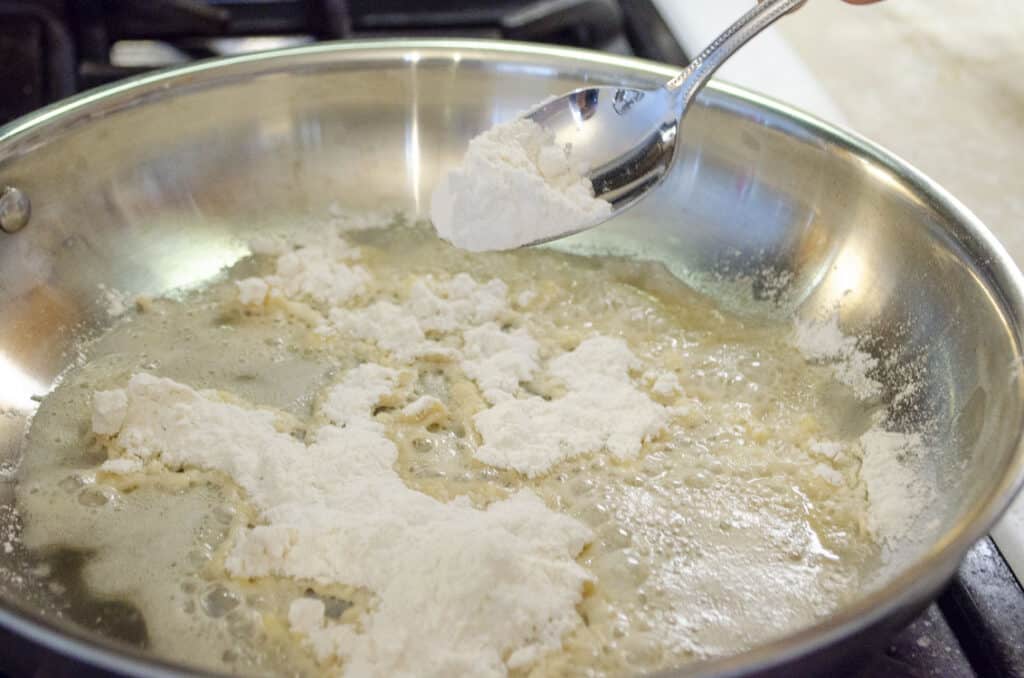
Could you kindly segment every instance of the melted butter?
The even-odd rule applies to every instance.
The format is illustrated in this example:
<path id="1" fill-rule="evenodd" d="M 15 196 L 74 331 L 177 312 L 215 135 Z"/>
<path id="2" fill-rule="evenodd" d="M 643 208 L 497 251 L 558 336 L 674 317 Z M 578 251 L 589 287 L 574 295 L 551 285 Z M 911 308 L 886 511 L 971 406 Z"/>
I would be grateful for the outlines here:
<path id="1" fill-rule="evenodd" d="M 855 597 L 876 563 L 877 548 L 863 527 L 866 499 L 852 442 L 837 461 L 823 460 L 809 450 L 813 440 L 853 441 L 868 411 L 824 367 L 807 365 L 788 341 L 788 328 L 724 314 L 655 265 L 610 258 L 580 258 L 548 251 L 471 255 L 449 247 L 417 229 L 389 229 L 356 234 L 378 299 L 398 295 L 414 276 L 468 272 L 481 282 L 498 276 L 508 284 L 519 323 L 539 341 L 545 358 L 570 349 L 594 332 L 623 337 L 648 368 L 674 370 L 692 406 L 635 460 L 621 462 L 600 454 L 573 459 L 532 480 L 476 462 L 472 415 L 484 406 L 478 391 L 456 366 L 423 361 L 416 367 L 415 395 L 431 394 L 444 402 L 451 416 L 443 421 L 409 421 L 388 410 L 377 415 L 401 452 L 395 468 L 409 486 L 445 501 L 465 494 L 480 506 L 525 486 L 592 528 L 597 536 L 578 558 L 597 578 L 579 607 L 581 625 L 564 639 L 564 647 L 533 666 L 530 675 L 618 674 L 655 670 L 713 656 L 732 654 L 816 621 Z M 373 600 L 369 592 L 338 588 L 327 591 L 289 580 L 233 581 L 222 568 L 233 531 L 254 518 L 232 483 L 207 473 L 165 473 L 138 481 L 96 480 L 93 470 L 106 457 L 89 434 L 91 394 L 124 385 L 132 373 L 143 370 L 200 388 L 213 388 L 308 419 L 315 397 L 343 371 L 362 361 L 386 362 L 388 357 L 373 345 L 317 336 L 306 324 L 281 312 L 249 314 L 236 304 L 231 280 L 268 271 L 271 262 L 258 257 L 241 263 L 224 279 L 180 300 L 157 300 L 147 311 L 129 317 L 84 349 L 87 357 L 39 407 L 23 462 L 18 492 L 25 546 L 52 560 L 80 554 L 67 578 L 71 609 L 115 600 L 146 632 L 118 636 L 163 656 L 206 669 L 244 673 L 316 673 L 317 668 L 297 637 L 287 631 L 287 605 L 298 595 L 324 598 L 329 615 L 355 621 Z M 835 485 L 817 471 L 823 462 L 842 481 Z M 527 389 L 544 396 L 549 385 L 531 382 Z"/>

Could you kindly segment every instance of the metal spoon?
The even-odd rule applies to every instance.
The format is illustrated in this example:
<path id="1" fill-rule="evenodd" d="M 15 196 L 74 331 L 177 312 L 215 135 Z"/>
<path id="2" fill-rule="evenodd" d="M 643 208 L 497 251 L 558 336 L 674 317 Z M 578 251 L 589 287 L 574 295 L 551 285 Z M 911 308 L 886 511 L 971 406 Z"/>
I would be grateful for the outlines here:
<path id="1" fill-rule="evenodd" d="M 682 118 L 697 94 L 718 68 L 744 44 L 779 18 L 802 5 L 807 0 L 764 0 L 745 14 L 720 35 L 681 72 L 657 91 L 607 86 L 579 89 L 541 105 L 524 115 L 554 133 L 557 143 L 570 146 L 573 159 L 590 169 L 586 175 L 592 182 L 595 196 L 612 203 L 611 218 L 640 201 L 667 176 L 677 155 L 677 131 Z M 606 220 L 602 220 L 552 234 L 523 245 L 529 246 L 561 238 L 593 227 Z"/>

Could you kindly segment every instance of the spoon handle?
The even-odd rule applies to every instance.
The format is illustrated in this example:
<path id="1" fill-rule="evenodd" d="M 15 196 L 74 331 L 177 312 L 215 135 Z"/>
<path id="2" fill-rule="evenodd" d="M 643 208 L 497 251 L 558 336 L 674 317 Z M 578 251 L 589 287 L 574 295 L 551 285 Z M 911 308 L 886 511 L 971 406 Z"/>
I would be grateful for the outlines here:
<path id="1" fill-rule="evenodd" d="M 807 0 L 763 0 L 751 9 L 719 35 L 713 42 L 691 61 L 689 65 L 665 85 L 666 90 L 675 93 L 682 105 L 679 111 L 680 117 L 695 95 L 706 83 L 714 72 L 734 53 L 752 38 L 784 15 L 800 7 Z"/>

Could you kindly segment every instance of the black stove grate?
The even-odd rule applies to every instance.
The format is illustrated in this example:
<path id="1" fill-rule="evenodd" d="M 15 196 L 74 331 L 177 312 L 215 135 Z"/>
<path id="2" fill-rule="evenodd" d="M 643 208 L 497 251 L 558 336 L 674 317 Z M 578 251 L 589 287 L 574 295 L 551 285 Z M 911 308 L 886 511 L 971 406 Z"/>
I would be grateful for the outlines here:
<path id="1" fill-rule="evenodd" d="M 655 59 L 682 62 L 677 47 L 662 53 L 650 48 L 668 43 L 663 23 L 660 39 L 652 39 L 656 15 L 649 0 L 621 3 L 617 0 L 145 0 L 0 0 L 0 75 L 4 96 L 0 97 L 0 123 L 73 93 L 151 69 L 183 63 L 194 59 L 315 41 L 364 37 L 413 36 L 479 37 L 542 42 L 636 54 Z"/>
<path id="2" fill-rule="evenodd" d="M 987 537 L 972 547 L 947 590 L 885 648 L 871 657 L 855 675 L 859 678 L 986 678 L 990 677 L 1024 678 L 1024 591 L 993 542 Z"/>

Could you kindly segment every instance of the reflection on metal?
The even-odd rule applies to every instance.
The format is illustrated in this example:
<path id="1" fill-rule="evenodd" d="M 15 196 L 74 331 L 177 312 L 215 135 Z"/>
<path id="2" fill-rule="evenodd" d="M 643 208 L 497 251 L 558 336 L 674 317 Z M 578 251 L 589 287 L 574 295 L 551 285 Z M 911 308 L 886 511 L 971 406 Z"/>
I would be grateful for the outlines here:
<path id="1" fill-rule="evenodd" d="M 33 396 L 39 396 L 47 391 L 47 387 L 32 378 L 24 372 L 4 353 L 0 353 L 0 408 L 21 411 L 31 411 L 37 406 Z"/>
<path id="2" fill-rule="evenodd" d="M 902 189 L 902 185 L 900 179 L 895 175 L 886 169 L 866 160 L 861 162 L 865 171 L 870 174 L 879 181 L 893 188 Z"/>
<path id="3" fill-rule="evenodd" d="M 579 91 L 570 95 L 570 105 L 574 112 L 574 119 L 578 125 L 592 118 L 597 113 L 599 92 L 593 89 Z"/>
<path id="4" fill-rule="evenodd" d="M 405 55 L 404 60 L 411 66 L 410 71 L 411 88 L 410 109 L 406 124 L 405 147 L 405 165 L 408 178 L 410 193 L 414 202 L 415 212 L 419 214 L 424 213 L 427 207 L 423 202 L 421 191 L 421 171 L 422 165 L 420 131 L 420 102 L 419 91 L 420 87 L 417 72 L 421 56 L 419 52 L 410 52 Z"/>
<path id="5" fill-rule="evenodd" d="M 866 287 L 865 283 L 872 274 L 861 255 L 855 243 L 851 243 L 842 249 L 833 264 L 832 268 L 824 282 L 829 288 L 837 303 L 845 297 L 857 293 Z M 847 303 L 855 303 L 855 299 L 847 299 Z"/>
<path id="6" fill-rule="evenodd" d="M 311 36 L 301 35 L 284 35 L 280 36 L 261 36 L 227 37 L 210 38 L 206 43 L 210 50 L 219 56 L 230 56 L 298 46 L 315 42 Z"/>
<path id="7" fill-rule="evenodd" d="M 230 266 L 249 253 L 248 247 L 240 242 L 210 240 L 209 236 L 199 239 L 189 238 L 186 233 L 170 241 L 154 260 L 154 264 L 160 272 L 161 288 L 167 290 L 187 290 L 203 284 L 209 281 L 225 268 Z"/>
<path id="8" fill-rule="evenodd" d="M 159 67 L 177 64 L 185 64 L 193 60 L 188 53 L 166 42 L 153 40 L 121 40 L 116 42 L 111 46 L 109 55 L 110 63 L 115 66 L 140 68 L 145 67 Z"/>
<path id="9" fill-rule="evenodd" d="M 666 160 L 666 153 L 675 137 L 675 125 L 667 125 L 656 129 L 631 153 L 621 156 L 611 163 L 591 169 L 589 176 L 596 193 L 616 206 L 629 202 L 637 194 L 658 183 L 669 169 L 669 164 Z"/>
<path id="10" fill-rule="evenodd" d="M 0 229 L 9 233 L 17 232 L 27 225 L 31 216 L 31 204 L 26 194 L 16 187 L 6 186 L 0 192 Z"/>
<path id="11" fill-rule="evenodd" d="M 619 89 L 614 96 L 614 110 L 620 115 L 625 115 L 635 103 L 637 103 L 643 99 L 644 93 L 641 91 L 633 89 Z"/>

